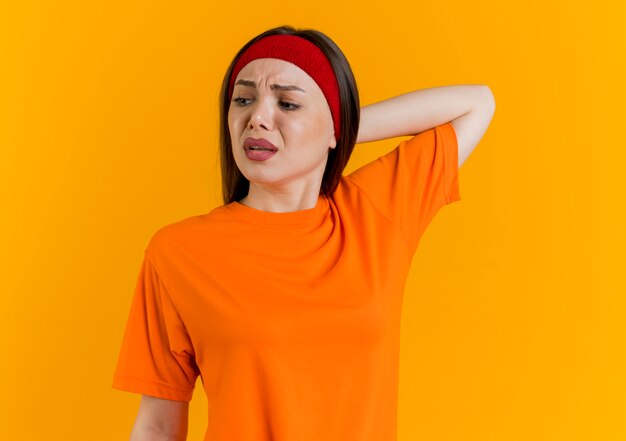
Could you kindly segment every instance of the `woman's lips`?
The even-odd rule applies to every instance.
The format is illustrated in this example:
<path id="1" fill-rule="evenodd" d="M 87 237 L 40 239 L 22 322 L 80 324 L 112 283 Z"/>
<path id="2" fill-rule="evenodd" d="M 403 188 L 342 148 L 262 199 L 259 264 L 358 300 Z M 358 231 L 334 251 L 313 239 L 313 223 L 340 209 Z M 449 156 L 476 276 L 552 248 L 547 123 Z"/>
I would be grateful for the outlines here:
<path id="1" fill-rule="evenodd" d="M 260 161 L 264 161 L 270 158 L 275 155 L 278 150 L 272 143 L 267 140 L 263 139 L 247 138 L 244 142 L 244 150 L 247 158 L 251 160 Z"/>
<path id="2" fill-rule="evenodd" d="M 244 142 L 244 149 L 247 151 L 251 147 L 260 147 L 267 150 L 273 151 L 277 151 L 279 149 L 271 143 L 271 142 L 267 140 L 262 138 L 258 139 L 252 138 L 247 138 Z"/>

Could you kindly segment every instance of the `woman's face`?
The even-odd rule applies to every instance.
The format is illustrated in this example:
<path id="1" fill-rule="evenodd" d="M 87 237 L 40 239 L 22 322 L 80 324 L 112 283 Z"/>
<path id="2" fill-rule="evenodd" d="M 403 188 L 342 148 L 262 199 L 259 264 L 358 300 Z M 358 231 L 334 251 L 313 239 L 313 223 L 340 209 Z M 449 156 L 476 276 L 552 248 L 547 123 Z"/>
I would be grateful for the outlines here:
<path id="1" fill-rule="evenodd" d="M 239 169 L 252 185 L 256 184 L 283 192 L 299 191 L 314 188 L 319 191 L 329 151 L 336 146 L 332 116 L 326 99 L 316 82 L 304 71 L 295 65 L 283 60 L 266 58 L 254 60 L 245 66 L 236 77 L 228 115 L 228 121 L 234 158 Z M 268 147 L 276 152 L 262 151 L 247 151 L 250 146 Z"/>

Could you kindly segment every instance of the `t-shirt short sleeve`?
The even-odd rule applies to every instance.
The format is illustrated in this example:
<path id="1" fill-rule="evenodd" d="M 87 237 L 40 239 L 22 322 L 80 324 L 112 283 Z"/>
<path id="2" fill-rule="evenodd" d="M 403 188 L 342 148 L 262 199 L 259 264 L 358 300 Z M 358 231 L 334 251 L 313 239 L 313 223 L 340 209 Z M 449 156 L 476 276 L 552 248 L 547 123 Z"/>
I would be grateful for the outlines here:
<path id="1" fill-rule="evenodd" d="M 399 228 L 407 243 L 409 249 L 413 254 L 424 231 L 434 216 L 442 206 L 460 199 L 458 176 L 458 148 L 456 135 L 453 125 L 449 122 L 425 131 L 407 140 L 401 142 L 394 150 L 354 171 L 348 176 L 367 196 L 371 202 L 388 220 Z"/>
<path id="2" fill-rule="evenodd" d="M 195 360 L 194 349 L 184 324 L 177 312 L 167 288 L 160 277 L 155 266 L 146 253 L 142 262 L 119 354 L 112 385 L 114 389 L 143 394 L 171 400 L 190 401 L 192 396 L 199 370 Z"/>

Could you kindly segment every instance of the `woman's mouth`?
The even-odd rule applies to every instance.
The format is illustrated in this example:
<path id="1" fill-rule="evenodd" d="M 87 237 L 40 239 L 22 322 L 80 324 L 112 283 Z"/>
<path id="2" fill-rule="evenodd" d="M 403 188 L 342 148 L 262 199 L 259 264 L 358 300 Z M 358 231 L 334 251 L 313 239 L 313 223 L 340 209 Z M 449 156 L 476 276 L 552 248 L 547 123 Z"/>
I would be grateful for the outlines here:
<path id="1" fill-rule="evenodd" d="M 268 159 L 272 157 L 278 150 L 270 141 L 263 139 L 247 138 L 244 142 L 244 150 L 247 158 L 251 160 L 259 161 L 263 161 Z"/>

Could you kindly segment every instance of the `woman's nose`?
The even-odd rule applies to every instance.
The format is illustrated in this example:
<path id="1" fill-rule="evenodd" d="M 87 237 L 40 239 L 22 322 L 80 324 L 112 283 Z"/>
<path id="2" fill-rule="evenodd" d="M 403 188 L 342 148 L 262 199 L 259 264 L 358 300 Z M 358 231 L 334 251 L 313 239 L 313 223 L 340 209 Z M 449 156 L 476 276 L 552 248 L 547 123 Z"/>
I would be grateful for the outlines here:
<path id="1" fill-rule="evenodd" d="M 270 99 L 258 99 L 254 105 L 251 114 L 249 123 L 250 129 L 261 128 L 267 130 L 272 130 L 273 111 L 271 105 Z"/>

